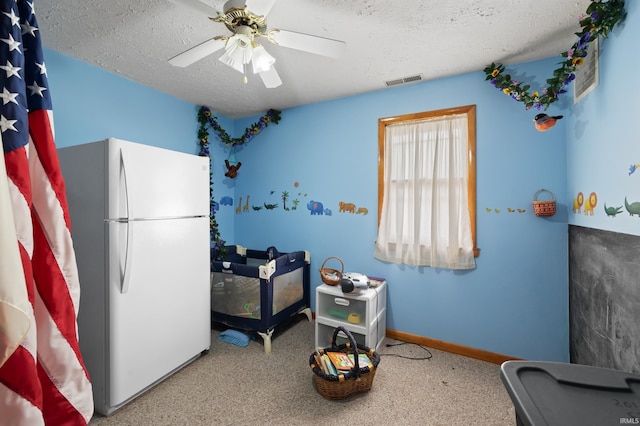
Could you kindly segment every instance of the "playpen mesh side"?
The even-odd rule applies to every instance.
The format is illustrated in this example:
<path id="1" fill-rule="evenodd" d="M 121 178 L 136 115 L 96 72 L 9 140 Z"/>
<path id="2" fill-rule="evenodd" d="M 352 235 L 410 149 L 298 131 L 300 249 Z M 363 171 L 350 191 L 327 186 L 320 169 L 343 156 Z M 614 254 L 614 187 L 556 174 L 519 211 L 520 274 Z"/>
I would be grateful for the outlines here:
<path id="1" fill-rule="evenodd" d="M 257 319 L 261 319 L 260 279 L 222 272 L 212 272 L 211 299 L 211 309 L 216 312 L 233 316 Z M 273 304 L 272 310 L 274 315 L 302 300 L 304 295 L 303 267 L 275 277 L 269 282 L 261 284 L 273 286 L 272 292 Z"/>
<path id="2" fill-rule="evenodd" d="M 261 319 L 260 304 L 260 279 L 222 272 L 212 272 L 211 300 L 211 310 L 220 313 L 240 317 Z"/>
<path id="3" fill-rule="evenodd" d="M 273 313 L 274 315 L 302 300 L 304 295 L 304 268 L 299 268 L 292 271 L 275 277 L 270 281 L 273 286 Z"/>

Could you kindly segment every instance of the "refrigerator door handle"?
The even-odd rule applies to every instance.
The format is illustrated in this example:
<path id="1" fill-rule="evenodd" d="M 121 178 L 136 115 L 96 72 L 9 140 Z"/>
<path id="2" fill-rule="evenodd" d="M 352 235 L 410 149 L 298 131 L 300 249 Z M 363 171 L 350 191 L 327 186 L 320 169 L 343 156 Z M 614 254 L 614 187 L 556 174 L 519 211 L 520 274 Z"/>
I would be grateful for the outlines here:
<path id="1" fill-rule="evenodd" d="M 123 188 L 125 196 L 126 213 L 126 217 L 129 221 L 135 217 L 133 211 L 133 204 L 130 195 L 131 192 L 129 187 L 129 183 L 127 175 L 128 168 L 127 167 L 127 161 L 129 161 L 125 159 L 124 149 L 120 149 L 120 154 L 121 172 L 123 179 Z"/>
<path id="2" fill-rule="evenodd" d="M 126 204 L 127 220 L 125 224 L 127 228 L 126 237 L 126 245 L 124 269 L 121 285 L 121 294 L 127 293 L 129 289 L 131 265 L 132 258 L 133 228 L 132 223 L 128 222 L 133 218 L 133 206 L 129 195 L 130 193 L 128 186 L 126 161 L 125 160 L 124 152 L 121 148 L 120 152 L 121 168 L 123 179 Z"/>
<path id="3" fill-rule="evenodd" d="M 124 222 L 127 228 L 126 237 L 126 247 L 125 258 L 124 271 L 122 280 L 121 285 L 121 294 L 127 293 L 130 287 L 131 263 L 132 258 L 133 224 L 129 222 Z"/>

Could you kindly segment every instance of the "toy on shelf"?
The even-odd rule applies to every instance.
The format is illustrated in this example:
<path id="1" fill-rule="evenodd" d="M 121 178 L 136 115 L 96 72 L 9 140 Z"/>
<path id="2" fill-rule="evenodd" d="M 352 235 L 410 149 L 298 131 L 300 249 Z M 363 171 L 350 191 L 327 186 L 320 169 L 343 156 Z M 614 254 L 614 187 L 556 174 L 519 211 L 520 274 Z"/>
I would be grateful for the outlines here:
<path id="1" fill-rule="evenodd" d="M 347 318 L 348 320 L 348 314 L 345 312 L 339 310 L 333 309 L 329 309 L 327 312 L 328 314 L 332 316 L 341 318 L 346 320 Z"/>
<path id="2" fill-rule="evenodd" d="M 357 313 L 350 313 L 347 319 L 349 323 L 358 324 L 360 323 L 360 315 Z"/>
<path id="3" fill-rule="evenodd" d="M 360 315 L 357 313 L 352 312 L 352 313 L 343 312 L 343 311 L 335 309 L 329 309 L 327 312 L 328 315 L 346 320 L 350 323 L 357 324 L 361 323 L 360 322 Z"/>

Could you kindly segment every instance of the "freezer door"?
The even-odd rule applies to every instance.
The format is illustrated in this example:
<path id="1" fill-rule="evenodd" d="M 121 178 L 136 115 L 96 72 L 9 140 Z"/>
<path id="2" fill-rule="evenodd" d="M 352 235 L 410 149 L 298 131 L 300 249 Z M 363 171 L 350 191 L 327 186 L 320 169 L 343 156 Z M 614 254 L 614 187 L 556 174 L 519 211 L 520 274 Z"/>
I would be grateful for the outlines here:
<path id="1" fill-rule="evenodd" d="M 111 138 L 106 140 L 108 160 L 108 219 L 137 219 L 144 218 L 196 216 L 209 215 L 209 157 L 203 157 Z"/>
<path id="2" fill-rule="evenodd" d="M 209 246 L 209 218 L 158 220 L 124 222 L 111 222 L 106 225 L 109 233 L 109 355 L 109 402 L 111 407 L 116 407 L 147 388 L 191 359 L 210 347 Z M 127 291 L 122 292 L 123 278 L 127 274 L 129 281 Z M 124 249 L 128 242 L 129 251 Z"/>

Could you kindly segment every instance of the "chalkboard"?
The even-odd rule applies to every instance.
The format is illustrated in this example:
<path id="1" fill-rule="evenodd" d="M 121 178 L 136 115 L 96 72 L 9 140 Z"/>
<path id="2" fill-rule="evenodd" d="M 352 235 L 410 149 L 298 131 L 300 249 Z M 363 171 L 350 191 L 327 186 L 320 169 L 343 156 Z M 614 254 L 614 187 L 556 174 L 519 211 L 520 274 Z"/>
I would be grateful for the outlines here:
<path id="1" fill-rule="evenodd" d="M 634 373 L 640 373 L 640 237 L 607 231 L 576 226 L 569 226 L 569 301 L 570 325 L 570 358 L 573 363 L 609 368 Z"/>

